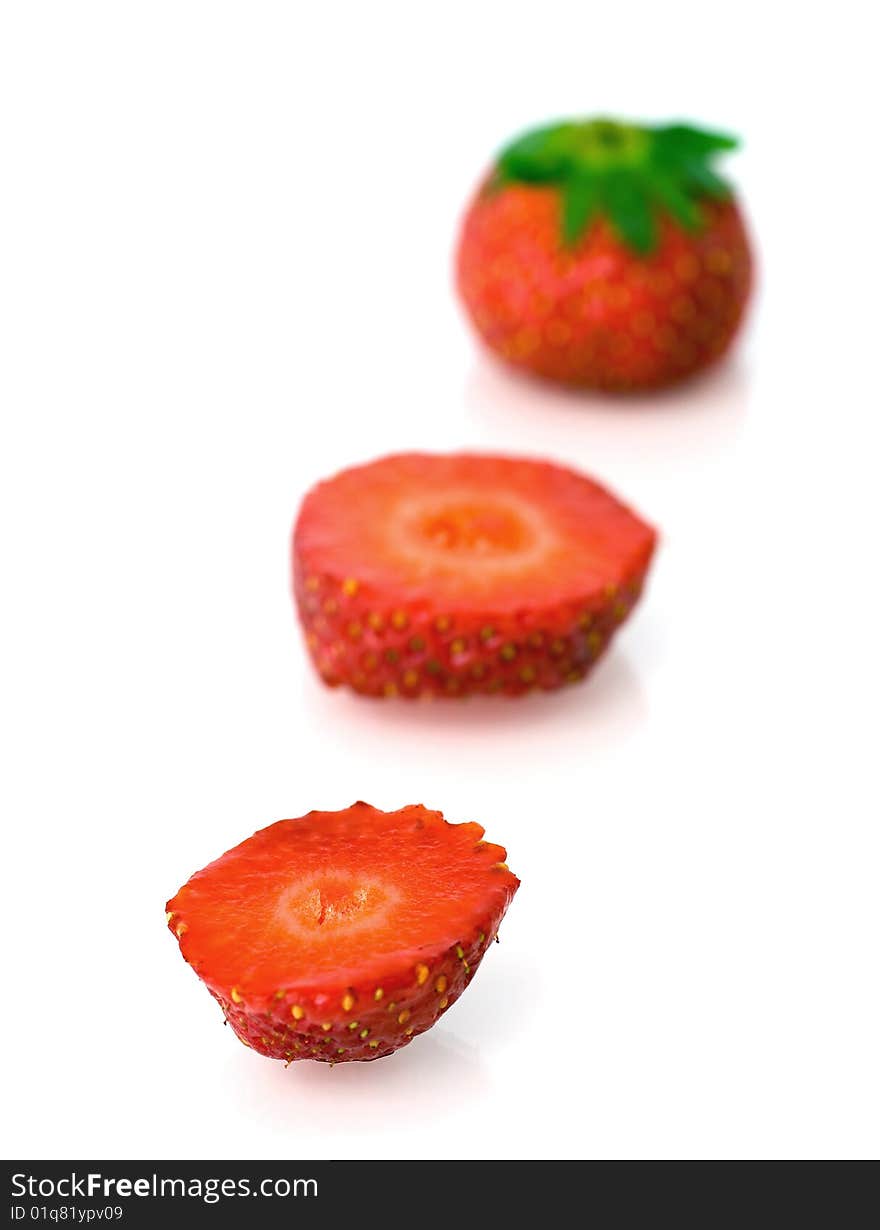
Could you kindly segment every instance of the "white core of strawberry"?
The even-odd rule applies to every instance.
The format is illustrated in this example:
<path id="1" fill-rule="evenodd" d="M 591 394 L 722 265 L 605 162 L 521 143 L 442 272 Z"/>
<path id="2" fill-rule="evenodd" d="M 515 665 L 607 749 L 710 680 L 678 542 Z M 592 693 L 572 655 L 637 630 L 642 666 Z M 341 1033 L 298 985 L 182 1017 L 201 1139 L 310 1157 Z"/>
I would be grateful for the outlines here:
<path id="1" fill-rule="evenodd" d="M 401 894 L 394 884 L 335 870 L 310 876 L 291 885 L 282 892 L 275 913 L 277 920 L 291 933 L 314 937 L 320 931 L 331 933 L 338 927 L 344 927 L 346 931 L 355 931 L 366 927 L 373 928 L 388 916 L 400 899 Z"/>
<path id="2" fill-rule="evenodd" d="M 511 492 L 492 492 L 475 486 L 405 497 L 389 509 L 386 542 L 404 564 L 408 574 L 473 573 L 475 577 L 486 574 L 487 569 L 507 573 L 528 572 L 546 563 L 548 553 L 561 545 L 558 532 L 539 506 Z"/>

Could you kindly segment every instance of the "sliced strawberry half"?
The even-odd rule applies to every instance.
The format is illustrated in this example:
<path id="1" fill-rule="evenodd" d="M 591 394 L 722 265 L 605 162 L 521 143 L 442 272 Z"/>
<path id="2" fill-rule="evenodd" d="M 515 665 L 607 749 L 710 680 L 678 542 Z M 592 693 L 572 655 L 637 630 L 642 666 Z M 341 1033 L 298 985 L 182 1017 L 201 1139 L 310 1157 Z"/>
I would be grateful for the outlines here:
<path id="1" fill-rule="evenodd" d="M 313 812 L 266 827 L 194 875 L 167 905 L 167 920 L 184 956 L 218 1002 L 238 1038 L 261 1054 L 290 1061 L 311 1058 L 329 1062 L 373 1059 L 388 1055 L 434 1024 L 470 983 L 520 883 L 506 866 L 506 850 L 483 840 L 484 829 L 476 823 L 450 824 L 437 812 L 416 804 L 388 814 L 361 802 L 341 812 Z"/>
<path id="2" fill-rule="evenodd" d="M 320 675 L 328 685 L 345 684 L 368 696 L 460 696 L 475 692 L 519 694 L 534 688 L 549 689 L 581 679 L 604 650 L 640 594 L 657 538 L 653 529 L 595 481 L 572 470 L 545 462 L 496 456 L 402 454 L 350 469 L 313 488 L 303 502 L 293 535 L 294 590 L 309 649 Z"/>

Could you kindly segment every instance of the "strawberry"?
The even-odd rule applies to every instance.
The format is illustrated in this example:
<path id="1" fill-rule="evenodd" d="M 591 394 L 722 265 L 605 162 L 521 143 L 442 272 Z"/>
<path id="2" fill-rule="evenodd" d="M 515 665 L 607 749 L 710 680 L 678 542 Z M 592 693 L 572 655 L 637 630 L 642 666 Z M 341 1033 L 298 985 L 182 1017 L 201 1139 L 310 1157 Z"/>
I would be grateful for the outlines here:
<path id="1" fill-rule="evenodd" d="M 527 373 L 575 386 L 624 391 L 667 385 L 701 370 L 724 354 L 740 324 L 751 285 L 751 256 L 742 218 L 729 187 L 710 166 L 715 156 L 736 146 L 735 139 L 681 124 L 652 128 L 599 119 L 558 124 L 530 132 L 505 148 L 471 204 L 463 221 L 457 257 L 457 280 L 463 302 L 485 344 L 509 363 Z"/>
<path id="2" fill-rule="evenodd" d="M 450 824 L 439 813 L 415 804 L 387 814 L 360 801 L 344 811 L 311 813 L 269 825 L 192 876 L 167 905 L 167 924 L 178 939 L 183 956 L 206 985 L 240 1040 L 263 1055 L 289 1061 L 312 1058 L 332 1063 L 386 1057 L 432 1026 L 469 985 L 520 883 L 506 866 L 504 848 L 482 841 L 484 830 L 478 823 Z"/>
<path id="3" fill-rule="evenodd" d="M 309 648 L 321 678 L 329 685 L 345 684 L 368 696 L 463 696 L 475 692 L 518 694 L 582 679 L 638 598 L 655 544 L 655 532 L 596 482 L 574 471 L 544 462 L 495 456 L 402 454 L 350 469 L 313 488 L 303 502 L 293 535 L 294 591 Z"/>

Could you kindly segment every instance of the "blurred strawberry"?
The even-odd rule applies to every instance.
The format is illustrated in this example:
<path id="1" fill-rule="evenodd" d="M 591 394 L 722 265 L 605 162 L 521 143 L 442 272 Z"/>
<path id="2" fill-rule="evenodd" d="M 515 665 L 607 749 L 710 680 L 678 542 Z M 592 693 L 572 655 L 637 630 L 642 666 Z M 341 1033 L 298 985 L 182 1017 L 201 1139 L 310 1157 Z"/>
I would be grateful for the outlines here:
<path id="1" fill-rule="evenodd" d="M 600 119 L 556 124 L 527 133 L 504 150 L 466 213 L 458 246 L 457 273 L 461 297 L 482 339 L 504 360 L 530 374 L 581 387 L 623 390 L 662 386 L 691 375 L 721 357 L 738 329 L 750 290 L 752 261 L 743 221 L 730 187 L 712 170 L 713 159 L 736 146 L 735 138 L 680 124 L 652 128 Z"/>
<path id="2" fill-rule="evenodd" d="M 392 455 L 342 472 L 311 489 L 300 510 L 292 542 L 294 591 L 309 650 L 320 675 L 329 686 L 345 685 L 371 697 L 462 697 L 477 693 L 519 696 L 534 689 L 551 690 L 586 677 L 639 599 L 655 546 L 655 530 L 587 475 L 543 461 L 482 454 L 407 454 Z"/>

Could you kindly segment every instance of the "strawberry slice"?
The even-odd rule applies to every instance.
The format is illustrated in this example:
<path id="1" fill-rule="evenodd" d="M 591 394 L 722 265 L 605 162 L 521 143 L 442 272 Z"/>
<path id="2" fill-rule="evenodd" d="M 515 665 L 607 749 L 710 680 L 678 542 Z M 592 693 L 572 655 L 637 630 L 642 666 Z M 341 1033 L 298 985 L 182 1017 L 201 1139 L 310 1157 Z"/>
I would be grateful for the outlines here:
<path id="1" fill-rule="evenodd" d="M 390 1054 L 433 1025 L 466 988 L 491 942 L 520 882 L 506 867 L 504 848 L 482 841 L 484 829 L 476 823 L 450 824 L 439 813 L 415 804 L 387 814 L 360 801 L 342 812 L 311 812 L 301 818 L 282 820 L 260 831 L 191 877 L 167 905 L 167 920 L 185 958 L 221 1006 L 229 1024 L 242 1042 L 263 1054 L 289 1061 L 312 1058 L 332 1063 L 374 1059 Z"/>
<path id="2" fill-rule="evenodd" d="M 585 677 L 637 600 L 655 547 L 655 531 L 596 482 L 575 471 L 545 462 L 494 456 L 402 454 L 350 469 L 314 487 L 303 502 L 293 535 L 294 592 L 310 653 L 323 680 L 331 686 L 345 684 L 368 696 L 460 696 L 478 692 L 517 695 L 535 688 L 550 689 Z"/>

